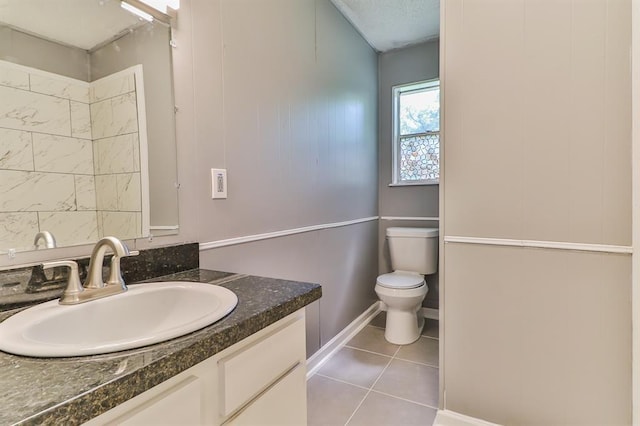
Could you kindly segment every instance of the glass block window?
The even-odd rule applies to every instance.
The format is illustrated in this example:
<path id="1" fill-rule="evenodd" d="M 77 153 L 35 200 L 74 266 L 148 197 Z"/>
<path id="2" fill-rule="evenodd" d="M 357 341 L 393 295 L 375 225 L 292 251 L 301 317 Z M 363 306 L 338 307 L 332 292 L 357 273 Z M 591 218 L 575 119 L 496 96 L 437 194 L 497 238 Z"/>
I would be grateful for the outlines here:
<path id="1" fill-rule="evenodd" d="M 429 81 L 394 87 L 393 91 L 394 105 L 394 157 L 393 161 L 394 177 L 393 184 L 399 185 L 406 184 L 420 184 L 439 183 L 439 148 L 440 98 L 439 81 Z"/>

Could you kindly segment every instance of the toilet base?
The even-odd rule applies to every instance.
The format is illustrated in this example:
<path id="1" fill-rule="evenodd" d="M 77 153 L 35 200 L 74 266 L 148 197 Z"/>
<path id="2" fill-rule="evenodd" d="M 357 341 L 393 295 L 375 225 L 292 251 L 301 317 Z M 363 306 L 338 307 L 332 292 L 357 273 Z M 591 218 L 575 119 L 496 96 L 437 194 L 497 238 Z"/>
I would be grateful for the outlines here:
<path id="1" fill-rule="evenodd" d="M 420 306 L 417 311 L 413 312 L 402 310 L 397 310 L 391 309 L 387 310 L 385 333 L 385 339 L 390 343 L 398 345 L 407 345 L 413 343 L 419 338 L 425 323 Z"/>

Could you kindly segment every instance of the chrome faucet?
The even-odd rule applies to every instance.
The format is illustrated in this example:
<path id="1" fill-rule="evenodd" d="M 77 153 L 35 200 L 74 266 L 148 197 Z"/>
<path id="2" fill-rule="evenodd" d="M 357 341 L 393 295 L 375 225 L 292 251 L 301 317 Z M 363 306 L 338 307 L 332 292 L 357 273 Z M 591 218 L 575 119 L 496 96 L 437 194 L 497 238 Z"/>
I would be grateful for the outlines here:
<path id="1" fill-rule="evenodd" d="M 40 243 L 43 242 L 44 244 L 44 248 L 56 248 L 57 246 L 56 240 L 54 236 L 51 232 L 47 231 L 41 231 L 36 234 L 34 238 L 34 247 L 37 251 L 40 247 Z M 52 281 L 59 281 L 65 278 L 62 268 L 54 268 Z M 44 280 L 46 281 L 46 277 L 47 276 L 43 275 Z"/>
<path id="2" fill-rule="evenodd" d="M 56 248 L 56 241 L 52 233 L 48 231 L 41 231 L 36 234 L 34 238 L 34 243 L 35 249 L 38 249 L 40 240 L 43 240 L 45 248 Z"/>
<path id="3" fill-rule="evenodd" d="M 53 268 L 60 266 L 69 267 L 70 271 L 67 286 L 59 302 L 61 304 L 78 304 L 127 291 L 127 287 L 121 273 L 120 261 L 122 257 L 138 255 L 139 251 L 130 251 L 127 246 L 115 237 L 104 237 L 96 243 L 91 255 L 87 280 L 83 286 L 80 282 L 77 263 L 71 260 L 43 263 L 43 269 Z M 111 260 L 109 277 L 106 283 L 102 279 L 102 269 L 105 253 L 109 247 L 114 252 Z"/>
<path id="4" fill-rule="evenodd" d="M 122 289 L 122 291 L 126 291 L 126 286 L 121 274 L 120 259 L 131 254 L 127 246 L 118 239 L 114 237 L 104 237 L 96 243 L 91 255 L 87 280 L 85 284 L 86 288 L 98 289 L 113 285 Z M 102 267 L 106 250 L 109 246 L 114 254 L 111 260 L 110 274 L 106 285 L 103 281 L 102 272 Z"/>

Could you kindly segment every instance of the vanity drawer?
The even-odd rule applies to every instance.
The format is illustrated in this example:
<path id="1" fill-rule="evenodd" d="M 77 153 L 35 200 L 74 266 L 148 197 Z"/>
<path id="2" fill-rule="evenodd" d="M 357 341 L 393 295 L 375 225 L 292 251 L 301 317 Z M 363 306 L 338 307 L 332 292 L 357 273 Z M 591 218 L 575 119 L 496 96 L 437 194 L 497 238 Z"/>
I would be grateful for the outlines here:
<path id="1" fill-rule="evenodd" d="M 271 386 L 297 365 L 305 363 L 305 336 L 304 319 L 295 319 L 291 322 L 284 324 L 282 328 L 276 330 L 259 340 L 223 358 L 219 362 L 219 386 L 221 398 L 220 412 L 223 417 L 229 416 L 253 398 Z"/>
<path id="2" fill-rule="evenodd" d="M 223 426 L 294 426 L 305 425 L 307 420 L 306 399 L 306 372 L 303 365 L 299 365 L 289 372 L 252 403 L 243 408 Z"/>
<path id="3" fill-rule="evenodd" d="M 164 424 L 186 424 L 196 425 L 202 423 L 201 389 L 202 385 L 196 376 L 191 376 L 180 383 L 168 389 L 159 395 L 141 404 L 127 413 L 115 419 L 106 425 L 132 426 L 158 424 L 161 420 Z"/>

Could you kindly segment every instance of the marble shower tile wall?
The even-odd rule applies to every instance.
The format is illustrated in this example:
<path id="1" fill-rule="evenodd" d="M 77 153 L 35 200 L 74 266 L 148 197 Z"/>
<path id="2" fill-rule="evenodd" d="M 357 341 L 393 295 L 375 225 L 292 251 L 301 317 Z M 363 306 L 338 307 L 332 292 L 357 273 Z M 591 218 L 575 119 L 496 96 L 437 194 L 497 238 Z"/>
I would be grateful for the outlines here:
<path id="1" fill-rule="evenodd" d="M 20 250 L 33 249 L 33 238 L 37 232 L 46 230 L 53 233 L 60 244 L 75 244 L 95 241 L 97 233 L 97 213 L 95 209 L 95 187 L 93 183 L 93 151 L 90 121 L 90 83 L 64 77 L 30 68 L 0 61 L 0 249 L 13 248 Z"/>
<path id="2" fill-rule="evenodd" d="M 53 234 L 56 238 L 57 243 L 62 246 L 77 244 L 88 244 L 93 243 L 99 239 L 97 216 L 95 211 L 71 211 L 69 212 L 43 212 L 39 213 L 39 220 L 40 226 Z"/>
<path id="3" fill-rule="evenodd" d="M 91 104 L 91 116 L 92 132 L 94 139 L 102 139 L 106 137 L 110 137 L 134 133 L 138 131 L 136 96 L 134 92 L 131 92 Z"/>
<path id="4" fill-rule="evenodd" d="M 92 139 L 91 126 L 90 106 L 84 103 L 72 101 L 70 101 L 71 125 L 71 132 L 73 137 L 83 139 Z"/>
<path id="5" fill-rule="evenodd" d="M 22 246 L 26 247 L 33 242 L 34 235 L 33 230 L 38 229 L 38 214 L 35 212 L 12 212 L 6 213 L 0 212 L 0 242 L 8 241 L 15 242 L 16 246 Z"/>
<path id="6" fill-rule="evenodd" d="M 21 89 L 4 86 L 0 86 L 0 98 L 2 102 L 0 106 L 0 127 L 11 129 L 65 136 L 71 136 L 69 105 L 68 100 L 40 94 Z"/>
<path id="7" fill-rule="evenodd" d="M 54 173 L 45 173 L 29 171 L 0 170 L 0 194 L 0 211 L 5 213 L 16 212 L 75 211 L 75 183 L 74 176 L 70 174 Z"/>
<path id="8" fill-rule="evenodd" d="M 103 78 L 92 83 L 90 94 L 91 101 L 90 108 L 93 144 L 98 228 L 101 235 L 116 235 L 122 238 L 132 238 L 142 235 L 142 209 L 137 99 L 136 101 L 136 82 L 133 70 Z"/>
<path id="9" fill-rule="evenodd" d="M 87 140 L 76 138 L 64 137 L 37 133 L 32 134 L 33 152 L 36 171 L 53 172 L 65 174 L 84 175 L 93 175 L 93 152 L 91 140 Z"/>
<path id="10" fill-rule="evenodd" d="M 139 234 L 142 225 L 141 222 L 141 213 L 137 212 L 130 212 L 104 211 L 103 212 L 99 212 L 98 221 L 102 234 L 106 235 L 131 236 L 129 237 L 121 237 L 124 238 L 132 238 Z"/>
<path id="11" fill-rule="evenodd" d="M 18 170 L 29 171 L 34 170 L 33 149 L 31 135 L 29 132 L 0 128 L 0 170 Z"/>
<path id="12" fill-rule="evenodd" d="M 12 87 L 25 90 L 29 90 L 29 77 L 28 73 L 11 67 L 0 66 L 0 85 L 10 87 Z"/>
<path id="13" fill-rule="evenodd" d="M 90 98 L 92 103 L 97 102 L 135 91 L 135 80 L 133 72 L 122 75 L 118 75 L 117 77 L 107 77 L 94 81 L 90 90 Z"/>
<path id="14" fill-rule="evenodd" d="M 88 104 L 90 100 L 90 87 L 88 84 L 68 79 L 63 80 L 57 77 L 46 76 L 36 73 L 30 73 L 30 91 L 53 96 L 60 98 L 67 99 Z"/>
<path id="15" fill-rule="evenodd" d="M 134 71 L 99 80 L 91 84 L 26 67 L 0 61 L 0 251 L 10 247 L 19 250 L 33 249 L 33 238 L 37 232 L 46 230 L 53 233 L 60 245 L 89 243 L 104 235 L 117 235 L 122 238 L 131 238 L 141 235 L 141 214 L 140 175 L 137 110 Z"/>

